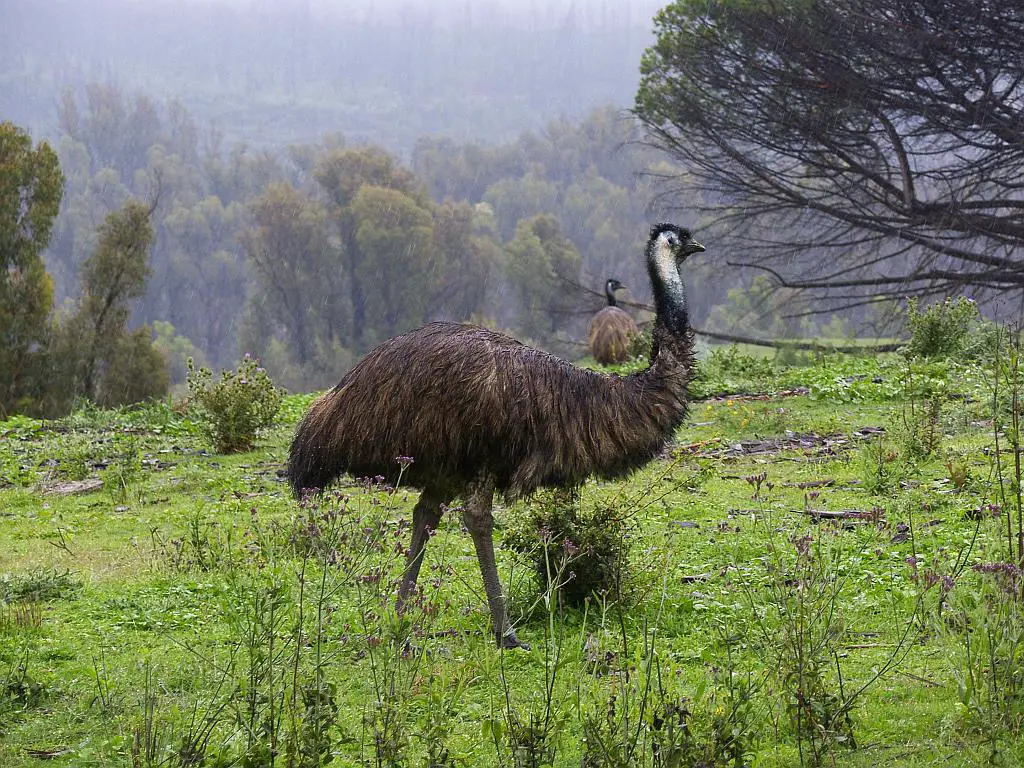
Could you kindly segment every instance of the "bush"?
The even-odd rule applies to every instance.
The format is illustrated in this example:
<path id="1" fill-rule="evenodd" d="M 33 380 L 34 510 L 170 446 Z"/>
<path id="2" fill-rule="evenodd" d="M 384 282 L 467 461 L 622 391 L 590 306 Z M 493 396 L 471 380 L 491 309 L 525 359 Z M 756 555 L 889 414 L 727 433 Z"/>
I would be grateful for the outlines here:
<path id="1" fill-rule="evenodd" d="M 766 357 L 758 357 L 743 353 L 736 345 L 713 347 L 705 359 L 697 365 L 690 386 L 690 391 L 692 399 L 701 399 L 725 393 L 768 391 L 778 388 L 779 369 L 771 359 Z"/>
<path id="2" fill-rule="evenodd" d="M 980 342 L 984 347 L 984 325 L 980 321 L 980 314 L 977 306 L 972 300 L 962 297 L 954 299 L 947 297 L 944 301 L 919 309 L 918 298 L 908 299 L 908 321 L 911 337 L 905 352 L 911 357 L 948 357 L 961 356 L 973 350 Z"/>
<path id="3" fill-rule="evenodd" d="M 533 562 L 536 576 L 542 588 L 555 587 L 564 605 L 579 605 L 592 595 L 619 598 L 627 583 L 629 574 L 630 520 L 621 512 L 610 507 L 600 507 L 583 512 L 578 491 L 560 489 L 538 492 L 522 514 L 511 521 L 504 540 L 508 547 L 524 554 Z"/>
<path id="4" fill-rule="evenodd" d="M 211 371 L 207 368 L 196 369 L 193 360 L 189 358 L 187 381 L 191 403 L 199 405 L 199 417 L 204 430 L 219 453 L 252 451 L 258 431 L 272 425 L 281 403 L 282 391 L 276 388 L 265 371 L 247 354 L 236 372 L 223 371 L 219 380 L 213 384 Z"/>

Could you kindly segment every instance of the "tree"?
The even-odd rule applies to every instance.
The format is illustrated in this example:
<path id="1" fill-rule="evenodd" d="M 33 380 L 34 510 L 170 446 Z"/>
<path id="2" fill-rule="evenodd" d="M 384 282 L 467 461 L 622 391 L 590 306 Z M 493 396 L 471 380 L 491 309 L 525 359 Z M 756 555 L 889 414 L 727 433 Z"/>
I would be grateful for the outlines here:
<path id="1" fill-rule="evenodd" d="M 520 302 L 519 329 L 522 334 L 541 343 L 550 343 L 556 340 L 557 332 L 575 314 L 577 300 L 573 288 L 578 285 L 581 257 L 572 244 L 562 233 L 558 221 L 550 215 L 542 214 L 518 222 L 514 238 L 506 245 L 506 275 Z"/>
<path id="2" fill-rule="evenodd" d="M 332 254 L 327 235 L 327 210 L 287 183 L 274 182 L 248 207 L 255 227 L 242 235 L 241 240 L 260 285 L 262 309 L 283 332 L 291 348 L 293 361 L 301 367 L 314 362 L 320 328 L 326 327 L 326 333 L 343 333 L 343 329 L 331 328 L 330 317 L 341 313 L 332 309 L 332 303 L 339 302 L 341 291 L 332 267 Z"/>
<path id="3" fill-rule="evenodd" d="M 81 297 L 77 309 L 62 328 L 58 359 L 67 366 L 69 377 L 65 384 L 74 394 L 108 406 L 138 401 L 165 392 L 169 381 L 166 359 L 153 347 L 151 331 L 147 325 L 129 333 L 130 302 L 144 296 L 149 273 L 148 255 L 154 239 L 150 207 L 137 200 L 130 200 L 123 208 L 108 215 L 99 229 L 96 249 L 81 266 Z"/>
<path id="4" fill-rule="evenodd" d="M 1024 34 L 1024 7 L 1016 0 L 778 0 L 758 4 L 741 0 L 677 0 L 656 15 L 656 42 L 644 55 L 635 111 L 648 128 L 650 140 L 683 166 L 674 189 L 686 188 L 688 205 L 703 194 L 702 211 L 715 215 L 720 248 L 732 237 L 746 238 L 745 261 L 769 270 L 783 285 L 808 289 L 811 296 L 841 297 L 848 305 L 883 300 L 906 293 L 943 294 L 970 287 L 980 295 L 1024 289 L 1024 62 L 1019 53 Z"/>
<path id="5" fill-rule="evenodd" d="M 359 149 L 343 149 L 332 152 L 315 167 L 314 176 L 328 197 L 340 240 L 351 311 L 350 330 L 354 348 L 362 352 L 366 347 L 363 336 L 368 320 L 368 303 L 371 299 L 367 281 L 372 264 L 362 250 L 363 245 L 359 238 L 360 218 L 354 209 L 354 204 L 363 185 L 397 191 L 419 207 L 429 208 L 429 199 L 424 188 L 411 172 L 399 166 L 396 158 L 375 146 Z"/>
<path id="6" fill-rule="evenodd" d="M 358 257 L 353 267 L 354 273 L 360 275 L 365 294 L 365 333 L 369 332 L 369 343 L 376 343 L 423 323 L 431 308 L 430 301 L 434 294 L 434 286 L 442 270 L 439 253 L 433 248 L 433 223 L 430 211 L 402 192 L 366 184 L 360 187 L 351 204 L 351 213 L 356 223 L 356 245 Z"/>
<path id="7" fill-rule="evenodd" d="M 56 154 L 46 142 L 40 142 L 34 149 L 29 135 L 11 123 L 4 122 L 0 124 L 0 416 L 30 406 L 35 391 L 41 383 L 33 375 L 38 369 L 49 331 L 48 319 L 53 300 L 53 285 L 43 265 L 41 254 L 49 242 L 63 192 L 63 179 Z"/>
<path id="8" fill-rule="evenodd" d="M 175 205 L 164 219 L 165 245 L 169 255 L 162 276 L 169 284 L 164 286 L 172 300 L 159 316 L 174 325 L 178 333 L 200 346 L 215 365 L 226 366 L 238 358 L 238 323 L 247 299 L 245 254 L 238 243 L 238 233 L 245 218 L 245 206 L 236 202 L 225 205 L 215 196 L 210 195 L 193 206 Z M 152 314 L 154 328 L 159 321 Z M 187 296 L 191 301 L 179 300 Z"/>
<path id="9" fill-rule="evenodd" d="M 433 249 L 444 261 L 444 268 L 436 282 L 436 288 L 432 301 L 432 315 L 461 321 L 471 318 L 481 319 L 486 311 L 488 296 L 496 281 L 502 258 L 501 248 L 495 241 L 492 216 L 485 205 L 474 207 L 465 202 L 457 203 L 447 202 L 435 208 L 433 230 Z"/>
<path id="10" fill-rule="evenodd" d="M 509 240 L 513 237 L 519 222 L 524 219 L 543 214 L 549 214 L 556 209 L 559 193 L 557 185 L 544 179 L 540 174 L 540 168 L 536 168 L 519 178 L 509 178 L 503 179 L 490 186 L 485 192 L 483 200 L 491 205 L 494 209 L 500 234 L 504 240 Z"/>

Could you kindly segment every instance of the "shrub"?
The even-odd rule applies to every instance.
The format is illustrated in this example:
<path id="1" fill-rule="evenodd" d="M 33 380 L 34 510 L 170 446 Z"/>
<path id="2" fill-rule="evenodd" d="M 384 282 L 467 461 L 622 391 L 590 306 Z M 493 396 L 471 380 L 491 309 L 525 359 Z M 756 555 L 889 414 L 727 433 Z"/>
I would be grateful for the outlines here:
<path id="1" fill-rule="evenodd" d="M 691 396 L 696 399 L 709 397 L 725 393 L 764 391 L 778 389 L 779 370 L 771 359 L 744 354 L 736 345 L 713 347 L 707 356 L 697 367 L 690 385 Z"/>
<path id="2" fill-rule="evenodd" d="M 244 452 L 253 449 L 258 431 L 272 425 L 281 403 L 282 391 L 275 387 L 266 372 L 247 354 L 235 373 L 229 370 L 222 372 L 219 380 L 214 384 L 211 371 L 206 368 L 197 369 L 189 358 L 187 381 L 191 402 L 199 407 L 202 426 L 218 453 Z"/>
<path id="3" fill-rule="evenodd" d="M 972 347 L 972 335 L 979 323 L 979 310 L 972 300 L 962 297 L 954 299 L 947 297 L 943 302 L 932 304 L 920 310 L 917 297 L 908 298 L 908 321 L 911 337 L 906 350 L 911 357 L 951 357 L 963 354 Z"/>
<path id="4" fill-rule="evenodd" d="M 542 588 L 556 587 L 564 605 L 578 605 L 591 595 L 607 595 L 614 598 L 620 597 L 628 578 L 631 523 L 627 515 L 611 507 L 598 507 L 588 511 L 582 509 L 578 491 L 559 489 L 538 492 L 523 514 L 511 521 L 504 540 L 507 546 L 524 554 L 533 562 L 537 579 Z"/>

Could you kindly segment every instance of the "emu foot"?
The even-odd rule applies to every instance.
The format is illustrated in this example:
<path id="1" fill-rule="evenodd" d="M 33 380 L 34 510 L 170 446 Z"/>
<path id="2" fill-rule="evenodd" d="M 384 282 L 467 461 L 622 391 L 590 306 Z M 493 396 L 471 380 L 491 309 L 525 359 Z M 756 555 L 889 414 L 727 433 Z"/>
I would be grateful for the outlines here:
<path id="1" fill-rule="evenodd" d="M 506 649 L 520 648 L 527 651 L 532 648 L 529 644 L 519 640 L 514 631 L 509 629 L 505 634 L 497 637 L 497 644 L 499 648 Z"/>

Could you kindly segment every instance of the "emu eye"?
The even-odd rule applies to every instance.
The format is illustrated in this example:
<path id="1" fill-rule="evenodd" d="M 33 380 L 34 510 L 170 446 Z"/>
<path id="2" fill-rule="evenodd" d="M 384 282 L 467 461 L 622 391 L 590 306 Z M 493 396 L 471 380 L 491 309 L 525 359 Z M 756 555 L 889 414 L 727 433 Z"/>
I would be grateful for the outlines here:
<path id="1" fill-rule="evenodd" d="M 666 241 L 667 245 L 671 246 L 675 246 L 679 244 L 679 239 L 674 232 L 668 232 L 666 235 Z"/>

